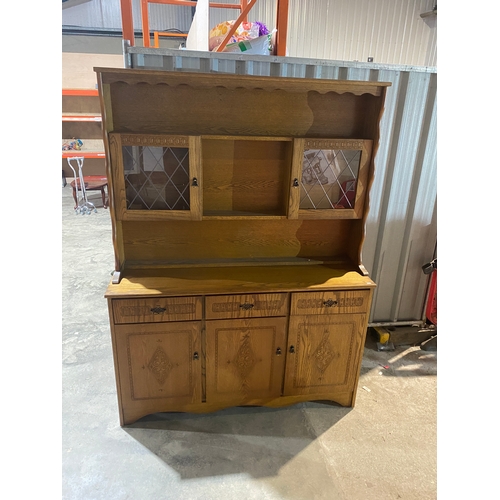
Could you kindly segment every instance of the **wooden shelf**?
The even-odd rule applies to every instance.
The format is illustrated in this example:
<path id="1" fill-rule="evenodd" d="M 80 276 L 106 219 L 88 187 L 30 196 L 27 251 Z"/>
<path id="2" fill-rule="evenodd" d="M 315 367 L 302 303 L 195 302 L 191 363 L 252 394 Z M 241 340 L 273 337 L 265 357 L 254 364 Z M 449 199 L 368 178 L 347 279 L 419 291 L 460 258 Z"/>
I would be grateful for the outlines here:
<path id="1" fill-rule="evenodd" d="M 155 296 L 164 295 L 221 294 L 253 292 L 258 289 L 261 293 L 286 292 L 308 290 L 338 289 L 375 288 L 375 283 L 368 277 L 362 276 L 351 267 L 347 268 L 324 265 L 290 266 L 255 265 L 244 267 L 207 267 L 171 268 L 129 269 L 118 285 L 109 284 L 105 297 Z"/>

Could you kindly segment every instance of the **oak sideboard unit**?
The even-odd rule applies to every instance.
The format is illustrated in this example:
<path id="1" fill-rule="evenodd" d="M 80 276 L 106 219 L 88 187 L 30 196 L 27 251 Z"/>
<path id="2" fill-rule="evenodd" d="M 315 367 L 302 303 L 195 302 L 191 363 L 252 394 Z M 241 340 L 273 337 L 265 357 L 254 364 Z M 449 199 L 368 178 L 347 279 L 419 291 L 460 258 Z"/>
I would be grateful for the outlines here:
<path id="1" fill-rule="evenodd" d="M 129 69 L 95 68 L 100 95 L 116 270 L 105 294 L 108 303 L 121 426 L 155 412 L 209 412 L 232 406 L 257 405 L 275 407 L 308 401 L 331 401 L 347 407 L 354 405 L 374 285 L 362 263 L 361 254 L 381 118 L 388 83 L 264 77 Z"/>

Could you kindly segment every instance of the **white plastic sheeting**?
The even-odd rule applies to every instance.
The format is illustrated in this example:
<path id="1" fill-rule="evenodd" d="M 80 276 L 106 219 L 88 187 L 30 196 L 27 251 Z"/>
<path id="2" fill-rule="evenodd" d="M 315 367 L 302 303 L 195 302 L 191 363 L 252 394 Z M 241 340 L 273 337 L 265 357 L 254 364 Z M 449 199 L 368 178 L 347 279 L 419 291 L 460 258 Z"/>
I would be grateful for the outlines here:
<path id="1" fill-rule="evenodd" d="M 370 209 L 363 252 L 363 263 L 378 286 L 375 292 L 370 323 L 384 323 L 417 322 L 423 319 L 429 277 L 422 272 L 422 266 L 433 259 L 437 240 L 436 213 L 437 187 L 436 175 L 437 161 L 437 74 L 435 68 L 387 65 L 272 56 L 248 56 L 232 54 L 162 49 L 148 49 L 125 46 L 125 60 L 128 67 L 177 71 L 209 72 L 350 80 L 391 82 L 380 127 L 380 145 L 375 160 L 375 177 L 370 196 Z"/>

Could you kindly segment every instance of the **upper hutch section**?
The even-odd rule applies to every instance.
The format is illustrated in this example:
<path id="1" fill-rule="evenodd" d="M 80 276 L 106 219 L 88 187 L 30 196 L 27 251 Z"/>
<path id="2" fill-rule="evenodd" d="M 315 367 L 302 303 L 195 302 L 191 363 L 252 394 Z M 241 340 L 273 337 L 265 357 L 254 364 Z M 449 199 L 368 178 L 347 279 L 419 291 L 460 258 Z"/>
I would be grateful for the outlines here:
<path id="1" fill-rule="evenodd" d="M 269 260 L 273 262 L 342 260 L 360 268 L 369 189 L 373 176 L 373 160 L 378 143 L 379 125 L 388 83 L 169 72 L 165 71 L 97 68 L 108 169 L 111 214 L 115 230 L 116 270 L 122 270 L 133 265 L 154 266 L 174 265 L 182 261 L 193 265 L 208 262 L 252 262 Z"/>

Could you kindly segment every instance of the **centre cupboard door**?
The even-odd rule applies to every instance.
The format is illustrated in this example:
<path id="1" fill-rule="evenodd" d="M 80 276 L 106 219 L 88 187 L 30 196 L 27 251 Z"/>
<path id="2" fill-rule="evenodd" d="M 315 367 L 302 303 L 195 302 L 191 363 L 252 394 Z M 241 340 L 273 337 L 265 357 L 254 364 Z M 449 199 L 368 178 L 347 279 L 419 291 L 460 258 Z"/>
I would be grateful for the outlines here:
<path id="1" fill-rule="evenodd" d="M 357 377 L 361 353 L 360 349 L 364 342 L 365 324 L 366 314 L 337 314 L 329 316 L 313 315 L 291 316 L 288 337 L 286 365 L 284 388 L 284 396 L 337 393 L 351 391 Z"/>
<path id="2" fill-rule="evenodd" d="M 221 403 L 243 404 L 256 400 L 280 397 L 283 378 L 286 343 L 286 318 L 256 318 L 228 320 L 211 320 L 206 322 L 206 403 Z"/>

